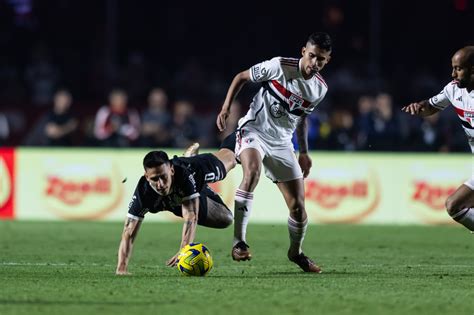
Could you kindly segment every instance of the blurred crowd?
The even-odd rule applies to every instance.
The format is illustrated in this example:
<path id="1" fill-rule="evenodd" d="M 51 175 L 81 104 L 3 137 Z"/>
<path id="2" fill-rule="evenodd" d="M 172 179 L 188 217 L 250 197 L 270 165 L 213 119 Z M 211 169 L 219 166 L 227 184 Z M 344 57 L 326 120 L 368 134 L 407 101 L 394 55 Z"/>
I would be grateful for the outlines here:
<path id="1" fill-rule="evenodd" d="M 177 99 L 171 103 L 166 89 L 155 87 L 150 90 L 145 103 L 141 106 L 131 106 L 128 93 L 122 89 L 112 89 L 105 104 L 88 113 L 74 110 L 75 103 L 72 93 L 65 89 L 59 89 L 54 93 L 51 106 L 36 118 L 19 144 L 29 146 L 54 146 L 137 147 L 157 147 L 184 148 L 197 141 L 204 147 L 218 147 L 221 141 L 230 133 L 236 129 L 239 118 L 244 115 L 248 104 L 238 100 L 233 103 L 227 130 L 221 134 L 214 125 L 219 106 L 213 111 L 200 111 L 190 99 Z M 339 106 L 326 101 L 309 116 L 308 142 L 310 150 L 364 151 L 464 152 L 468 150 L 464 133 L 454 112 L 449 109 L 438 114 L 425 118 L 411 116 L 400 111 L 400 105 L 395 105 L 392 96 L 384 91 L 376 94 L 363 94 L 358 97 L 353 107 Z M 10 115 L 0 112 L 0 139 L 6 146 L 10 130 L 25 123 L 19 112 L 9 110 Z M 297 148 L 296 137 L 294 143 Z"/>
<path id="2" fill-rule="evenodd" d="M 125 0 L 111 0 L 93 3 L 71 0 L 0 0 L 0 126 L 0 146 L 184 147 L 198 140 L 203 147 L 216 147 L 224 137 L 235 129 L 239 117 L 245 114 L 258 85 L 250 84 L 244 88 L 233 106 L 228 129 L 221 135 L 215 126 L 215 120 L 233 76 L 256 63 L 277 56 L 298 57 L 300 49 L 310 32 L 316 30 L 328 31 L 334 41 L 333 58 L 322 73 L 329 87 L 328 95 L 309 118 L 309 147 L 313 150 L 370 151 L 468 152 L 469 148 L 462 129 L 454 111 L 449 109 L 425 119 L 402 113 L 400 109 L 410 102 L 426 99 L 438 93 L 450 79 L 450 56 L 458 48 L 474 39 L 471 24 L 474 10 L 458 1 L 434 2 L 430 4 L 430 20 L 443 20 L 467 31 L 450 33 L 436 53 L 426 54 L 424 47 L 431 47 L 445 31 L 444 23 L 419 23 L 419 12 L 425 12 L 424 3 L 410 2 L 410 14 L 406 14 L 406 5 L 399 1 L 372 1 L 364 2 L 325 0 L 307 4 L 306 11 L 314 13 L 314 17 L 280 27 L 262 29 L 261 25 L 271 25 L 287 16 L 287 8 L 246 1 L 228 11 L 224 4 L 214 6 L 214 10 L 224 10 L 226 14 L 214 14 L 197 2 L 187 4 L 146 1 L 139 5 Z M 246 16 L 246 23 L 235 22 Z M 398 18 L 404 15 L 403 24 Z"/>

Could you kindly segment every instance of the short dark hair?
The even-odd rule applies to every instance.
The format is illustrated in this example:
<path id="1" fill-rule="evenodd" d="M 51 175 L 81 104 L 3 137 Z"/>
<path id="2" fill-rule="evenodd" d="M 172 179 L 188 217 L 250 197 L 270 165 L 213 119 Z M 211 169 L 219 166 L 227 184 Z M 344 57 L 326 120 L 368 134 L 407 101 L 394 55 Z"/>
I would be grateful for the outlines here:
<path id="1" fill-rule="evenodd" d="M 321 49 L 328 51 L 328 52 L 332 50 L 332 41 L 330 37 L 327 33 L 323 32 L 315 32 L 308 37 L 307 43 L 311 43 L 309 44 L 318 46 Z"/>
<path id="2" fill-rule="evenodd" d="M 168 156 L 164 151 L 152 151 L 148 153 L 144 157 L 143 161 L 143 165 L 144 169 L 158 167 L 166 163 L 170 163 Z"/>

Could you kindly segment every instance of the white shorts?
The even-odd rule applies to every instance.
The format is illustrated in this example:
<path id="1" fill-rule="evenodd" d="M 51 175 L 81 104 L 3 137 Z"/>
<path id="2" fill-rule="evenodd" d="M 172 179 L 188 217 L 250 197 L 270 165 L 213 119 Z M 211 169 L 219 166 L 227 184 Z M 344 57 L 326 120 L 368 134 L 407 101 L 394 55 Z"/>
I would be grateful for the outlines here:
<path id="1" fill-rule="evenodd" d="M 474 190 L 474 179 L 472 176 L 471 178 L 464 182 L 464 186 L 465 185 L 472 190 Z"/>
<path id="2" fill-rule="evenodd" d="M 235 152 L 236 158 L 240 161 L 240 155 L 242 151 L 248 148 L 256 149 L 260 154 L 264 167 L 266 176 L 275 183 L 280 182 L 285 182 L 304 177 L 296 157 L 292 143 L 275 145 L 276 144 L 270 144 L 260 137 L 258 133 L 252 130 L 247 129 L 243 129 L 237 132 L 237 138 Z"/>

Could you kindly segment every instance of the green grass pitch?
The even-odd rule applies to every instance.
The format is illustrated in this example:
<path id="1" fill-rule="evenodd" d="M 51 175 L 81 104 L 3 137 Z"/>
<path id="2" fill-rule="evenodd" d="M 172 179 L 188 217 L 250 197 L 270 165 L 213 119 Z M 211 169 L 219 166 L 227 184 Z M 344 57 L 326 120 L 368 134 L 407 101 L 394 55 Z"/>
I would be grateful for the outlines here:
<path id="1" fill-rule="evenodd" d="M 122 228 L 122 223 L 76 222 L 22 222 L 2 221 L 0 225 L 0 314 L 245 314 L 474 314 L 474 236 L 460 226 L 381 226 L 309 225 L 304 248 L 306 254 L 316 260 L 324 269 L 321 275 L 305 274 L 287 260 L 288 233 L 285 225 L 250 225 L 248 230 L 250 246 L 254 256 L 253 261 L 237 263 L 230 258 L 232 227 L 224 230 L 216 230 L 198 227 L 196 240 L 208 245 L 214 260 L 214 267 L 206 278 L 180 276 L 177 269 L 164 266 L 164 262 L 178 250 L 181 228 L 180 224 L 144 223 L 136 242 L 130 268 L 133 276 L 119 277 L 114 275 L 117 249 Z"/>

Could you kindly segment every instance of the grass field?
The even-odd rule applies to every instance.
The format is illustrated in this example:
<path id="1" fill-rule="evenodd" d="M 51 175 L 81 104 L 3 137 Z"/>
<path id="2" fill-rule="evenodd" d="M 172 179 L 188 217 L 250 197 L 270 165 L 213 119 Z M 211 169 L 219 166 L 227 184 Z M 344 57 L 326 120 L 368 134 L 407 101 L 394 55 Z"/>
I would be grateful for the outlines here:
<path id="1" fill-rule="evenodd" d="M 255 258 L 250 262 L 234 263 L 229 256 L 232 227 L 225 230 L 198 229 L 197 240 L 205 243 L 210 249 L 214 259 L 214 268 L 206 278 L 182 277 L 175 268 L 164 267 L 164 261 L 176 252 L 182 225 L 173 224 L 145 223 L 137 240 L 130 268 L 133 275 L 128 277 L 118 277 L 114 275 L 117 248 L 122 227 L 121 223 L 57 222 L 0 222 L 0 314 L 140 314 L 396 314 L 474 314 L 474 236 L 459 226 L 440 227 L 364 226 L 331 225 L 327 226 L 310 226 L 305 242 L 305 252 L 322 266 L 324 271 L 321 275 L 305 274 L 286 259 L 288 233 L 284 225 L 249 225 L 249 242 Z"/>

